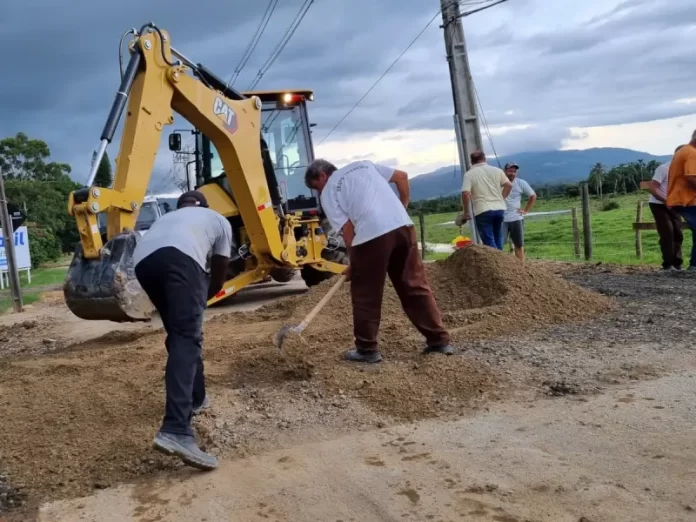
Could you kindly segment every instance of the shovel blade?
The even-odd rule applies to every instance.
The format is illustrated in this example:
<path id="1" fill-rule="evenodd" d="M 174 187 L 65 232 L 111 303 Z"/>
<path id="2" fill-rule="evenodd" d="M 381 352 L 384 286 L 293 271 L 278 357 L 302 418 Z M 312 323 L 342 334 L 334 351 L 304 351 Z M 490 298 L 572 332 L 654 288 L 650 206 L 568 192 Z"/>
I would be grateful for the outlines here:
<path id="1" fill-rule="evenodd" d="M 282 345 L 285 338 L 288 333 L 294 329 L 294 327 L 290 325 L 284 325 L 278 332 L 275 337 L 274 343 L 279 350 L 282 350 Z"/>

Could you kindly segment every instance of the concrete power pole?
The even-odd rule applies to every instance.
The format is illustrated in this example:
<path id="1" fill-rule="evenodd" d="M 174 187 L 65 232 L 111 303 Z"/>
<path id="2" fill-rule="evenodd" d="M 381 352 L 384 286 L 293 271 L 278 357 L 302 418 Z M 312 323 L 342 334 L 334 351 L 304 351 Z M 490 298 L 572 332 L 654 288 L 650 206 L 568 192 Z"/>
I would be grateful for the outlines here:
<path id="1" fill-rule="evenodd" d="M 14 232 L 12 222 L 9 215 L 5 193 L 4 178 L 0 171 L 0 226 L 2 229 L 3 239 L 8 268 L 8 275 L 14 312 L 22 312 L 23 308 L 22 297 L 20 286 L 19 277 L 16 265 L 16 257 L 14 245 Z"/>
<path id="2" fill-rule="evenodd" d="M 460 162 L 462 169 L 462 174 L 471 167 L 470 154 L 475 150 L 483 150 L 483 144 L 478 120 L 476 99 L 466 47 L 459 2 L 455 0 L 440 0 L 441 4 L 445 44 L 450 73 L 455 112 L 454 119 L 457 136 Z M 471 207 L 468 212 L 472 217 L 471 227 L 474 243 L 480 243 L 480 239 L 476 230 Z"/>

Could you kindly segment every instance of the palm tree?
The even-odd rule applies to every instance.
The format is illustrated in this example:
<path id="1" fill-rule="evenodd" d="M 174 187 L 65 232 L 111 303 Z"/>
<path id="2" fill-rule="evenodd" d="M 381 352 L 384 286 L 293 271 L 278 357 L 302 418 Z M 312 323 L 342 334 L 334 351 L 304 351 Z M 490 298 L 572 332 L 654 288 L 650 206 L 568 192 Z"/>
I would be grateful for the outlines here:
<path id="1" fill-rule="evenodd" d="M 602 200 L 603 192 L 602 187 L 604 180 L 604 166 L 600 163 L 596 163 L 592 168 L 588 179 L 589 183 L 594 185 L 596 195 Z"/>

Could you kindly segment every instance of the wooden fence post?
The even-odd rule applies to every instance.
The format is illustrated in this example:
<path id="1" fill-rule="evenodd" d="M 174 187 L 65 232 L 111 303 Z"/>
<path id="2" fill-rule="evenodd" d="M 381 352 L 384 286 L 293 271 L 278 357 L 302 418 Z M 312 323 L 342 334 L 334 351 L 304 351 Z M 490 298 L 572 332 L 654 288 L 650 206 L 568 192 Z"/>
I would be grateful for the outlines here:
<path id="1" fill-rule="evenodd" d="M 581 255 L 580 244 L 580 236 L 577 210 L 576 206 L 571 209 L 572 221 L 572 229 L 574 250 L 574 254 L 576 259 L 580 259 Z"/>
<path id="2" fill-rule="evenodd" d="M 642 233 L 640 227 L 637 227 L 635 233 L 636 234 L 635 241 L 636 251 L 636 255 L 639 260 L 643 260 L 642 237 Z M 641 223 L 642 219 L 643 207 L 643 202 L 641 201 L 637 202 L 636 223 Z"/>
<path id="3" fill-rule="evenodd" d="M 590 204 L 589 187 L 587 182 L 583 182 L 581 185 L 582 203 L 583 233 L 585 260 L 590 261 L 593 257 L 593 244 L 592 237 L 591 214 Z"/>
<path id="4" fill-rule="evenodd" d="M 421 240 L 421 247 L 422 259 L 425 260 L 426 256 L 425 232 L 425 225 L 424 216 L 423 212 L 420 212 L 419 215 L 420 232 Z"/>

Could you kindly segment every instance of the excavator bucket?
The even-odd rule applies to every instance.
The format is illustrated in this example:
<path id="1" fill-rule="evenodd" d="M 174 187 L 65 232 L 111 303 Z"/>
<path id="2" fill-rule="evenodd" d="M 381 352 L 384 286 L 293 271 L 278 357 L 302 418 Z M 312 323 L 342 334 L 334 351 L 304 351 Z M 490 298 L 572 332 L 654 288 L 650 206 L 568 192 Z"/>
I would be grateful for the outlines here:
<path id="1" fill-rule="evenodd" d="M 67 306 L 78 317 L 88 320 L 108 320 L 116 322 L 149 321 L 154 311 L 154 307 L 137 280 L 135 276 L 132 256 L 139 237 L 138 232 L 126 231 L 111 239 L 104 245 L 99 259 L 90 259 L 84 258 L 81 244 L 78 245 L 64 284 L 64 295 Z"/>

